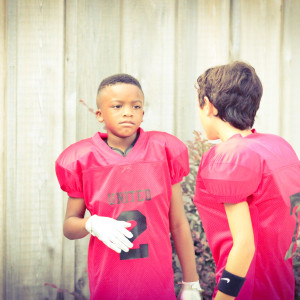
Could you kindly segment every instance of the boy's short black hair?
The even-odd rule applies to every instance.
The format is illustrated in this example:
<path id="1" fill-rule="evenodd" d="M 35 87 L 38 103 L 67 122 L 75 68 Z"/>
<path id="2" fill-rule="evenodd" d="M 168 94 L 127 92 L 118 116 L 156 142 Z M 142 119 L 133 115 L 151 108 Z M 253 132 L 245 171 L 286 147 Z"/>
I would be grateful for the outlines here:
<path id="1" fill-rule="evenodd" d="M 119 83 L 130 84 L 137 86 L 142 92 L 143 92 L 142 88 L 138 80 L 129 74 L 122 73 L 120 74 L 116 74 L 103 79 L 99 86 L 97 93 L 97 96 L 101 90 L 108 86 L 114 85 Z"/>
<path id="2" fill-rule="evenodd" d="M 211 68 L 207 70 L 197 78 L 198 90 L 198 98 L 200 107 L 203 107 L 204 102 L 205 95 L 218 111 L 217 115 L 220 119 L 241 130 L 252 128 L 256 114 L 260 104 L 263 90 L 261 82 L 253 67 L 243 62 L 237 61 L 232 63 Z"/>

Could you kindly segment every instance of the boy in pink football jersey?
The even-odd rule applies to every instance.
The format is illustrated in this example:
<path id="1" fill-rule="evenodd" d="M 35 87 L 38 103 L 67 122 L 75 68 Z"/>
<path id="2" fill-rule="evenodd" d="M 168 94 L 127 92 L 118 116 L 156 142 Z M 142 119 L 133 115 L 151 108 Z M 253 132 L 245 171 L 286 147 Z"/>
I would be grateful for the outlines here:
<path id="1" fill-rule="evenodd" d="M 64 225 L 64 235 L 70 239 L 79 239 L 91 233 L 88 255 L 88 269 L 91 299 L 96 300 L 137 299 L 175 299 L 172 259 L 172 250 L 170 239 L 171 232 L 183 272 L 183 286 L 180 293 L 180 299 L 187 299 L 191 296 L 195 299 L 201 299 L 199 293 L 200 287 L 196 270 L 194 251 L 189 225 L 184 212 L 180 183 L 189 171 L 187 147 L 175 137 L 166 133 L 155 131 L 144 132 L 140 127 L 143 117 L 144 94 L 139 82 L 128 74 L 117 74 L 104 79 L 100 84 L 97 95 L 97 119 L 105 124 L 107 133 L 97 133 L 92 137 L 75 143 L 62 152 L 56 162 L 56 173 L 61 187 L 69 196 Z M 91 213 L 91 218 L 84 217 L 86 209 Z"/>
<path id="2" fill-rule="evenodd" d="M 209 69 L 198 78 L 199 115 L 208 139 L 212 140 L 221 139 L 222 143 L 216 145 L 203 155 L 197 176 L 195 201 L 216 265 L 216 277 L 217 285 L 213 298 L 218 299 L 269 300 L 294 300 L 295 281 L 293 273 L 292 254 L 295 249 L 298 229 L 298 218 L 300 198 L 300 164 L 296 154 L 290 145 L 283 139 L 275 135 L 259 133 L 252 128 L 262 95 L 262 85 L 253 67 L 243 62 L 236 62 Z"/>

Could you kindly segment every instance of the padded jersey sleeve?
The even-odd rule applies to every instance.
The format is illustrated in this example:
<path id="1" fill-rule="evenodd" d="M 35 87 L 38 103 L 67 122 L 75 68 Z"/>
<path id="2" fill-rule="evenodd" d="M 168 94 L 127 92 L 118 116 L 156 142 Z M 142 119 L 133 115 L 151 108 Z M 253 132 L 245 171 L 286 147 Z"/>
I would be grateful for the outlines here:
<path id="1" fill-rule="evenodd" d="M 198 174 L 197 181 L 198 186 L 202 185 L 208 194 L 214 198 L 219 203 L 238 203 L 244 201 L 257 190 L 262 178 L 262 163 L 260 157 L 257 153 L 246 149 L 238 150 L 234 152 L 223 153 L 225 152 L 218 153 L 217 147 L 214 147 L 203 156 Z"/>
<path id="2" fill-rule="evenodd" d="M 61 189 L 67 193 L 69 197 L 78 198 L 84 198 L 83 193 L 82 175 L 80 170 L 76 161 L 72 161 L 70 158 L 71 156 L 69 152 L 65 150 L 58 158 L 55 165 L 56 175 L 60 185 Z"/>
<path id="3" fill-rule="evenodd" d="M 189 163 L 188 152 L 187 148 L 184 143 L 174 136 L 167 134 L 166 135 L 166 152 L 169 170 L 170 173 L 171 183 L 173 185 L 179 182 L 181 182 L 184 176 L 188 175 L 189 171 Z"/>

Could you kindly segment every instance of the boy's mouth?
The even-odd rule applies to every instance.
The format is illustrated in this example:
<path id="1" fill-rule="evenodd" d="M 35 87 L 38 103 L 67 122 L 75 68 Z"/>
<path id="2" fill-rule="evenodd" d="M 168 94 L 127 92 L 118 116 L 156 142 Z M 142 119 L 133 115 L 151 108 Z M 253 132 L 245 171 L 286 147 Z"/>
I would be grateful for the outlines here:
<path id="1" fill-rule="evenodd" d="M 134 125 L 134 123 L 130 121 L 122 121 L 124 122 L 120 122 L 120 124 L 125 125 Z"/>

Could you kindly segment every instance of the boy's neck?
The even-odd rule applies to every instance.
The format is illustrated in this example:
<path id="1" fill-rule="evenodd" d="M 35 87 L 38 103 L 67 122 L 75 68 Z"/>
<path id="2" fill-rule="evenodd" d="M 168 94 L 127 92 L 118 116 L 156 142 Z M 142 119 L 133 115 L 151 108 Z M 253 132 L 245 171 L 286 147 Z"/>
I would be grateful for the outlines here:
<path id="1" fill-rule="evenodd" d="M 123 151 L 124 152 L 134 141 L 137 135 L 137 131 L 136 133 L 128 137 L 119 137 L 112 134 L 108 132 L 107 141 L 108 145 L 111 147 L 119 149 Z"/>
<path id="2" fill-rule="evenodd" d="M 219 127 L 219 137 L 223 142 L 229 139 L 233 136 L 237 134 L 239 134 L 243 137 L 250 135 L 252 133 L 251 129 L 241 130 L 236 128 L 232 126 L 228 123 L 227 122 L 223 122 L 222 126 Z"/>
<path id="3" fill-rule="evenodd" d="M 228 140 L 229 139 L 233 136 L 237 134 L 239 134 L 243 137 L 247 136 L 253 133 L 252 132 L 251 130 L 235 130 L 237 131 L 227 132 L 229 133 L 221 137 L 221 140 L 224 141 Z"/>

